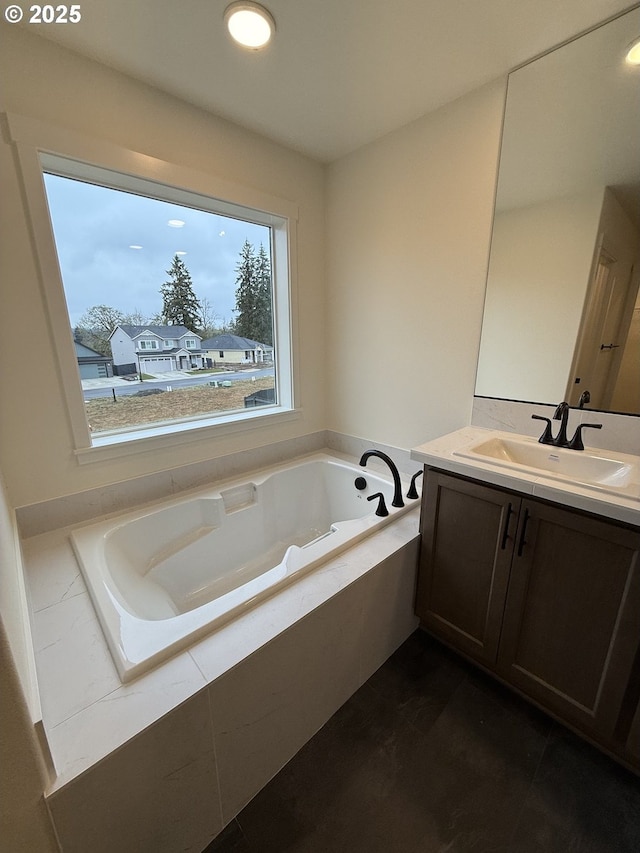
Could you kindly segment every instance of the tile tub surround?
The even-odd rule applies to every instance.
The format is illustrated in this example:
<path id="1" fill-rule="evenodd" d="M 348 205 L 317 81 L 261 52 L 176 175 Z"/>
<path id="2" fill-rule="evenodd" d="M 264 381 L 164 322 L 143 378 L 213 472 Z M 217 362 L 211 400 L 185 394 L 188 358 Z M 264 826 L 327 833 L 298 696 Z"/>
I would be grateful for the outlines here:
<path id="1" fill-rule="evenodd" d="M 72 544 L 122 682 L 128 682 L 255 605 L 391 522 L 417 504 L 414 499 L 393 507 L 394 487 L 390 476 L 384 476 L 332 454 L 316 453 L 238 478 L 221 482 L 103 520 L 75 527 L 71 533 Z M 383 493 L 387 509 L 381 518 L 371 500 Z M 363 483 L 359 491 L 354 484 L 362 474 Z"/>
<path id="2" fill-rule="evenodd" d="M 182 849 L 200 852 L 213 837 L 302 746 L 416 627 L 413 609 L 419 511 L 417 507 L 398 520 L 160 666 L 125 686 L 120 683 L 64 529 L 23 540 L 23 549 L 33 611 L 34 637 L 45 728 L 58 775 L 46 798 L 64 850 L 112 851 L 114 838 L 120 851 L 151 849 L 156 853 L 176 850 L 174 826 L 189 825 Z M 155 755 L 164 731 L 182 731 L 166 760 Z M 173 780 L 178 793 L 175 807 L 168 806 L 167 780 Z M 140 816 L 135 830 L 126 828 L 134 811 Z M 211 804 L 193 812 L 188 801 Z"/>
<path id="3" fill-rule="evenodd" d="M 569 853 L 636 853 L 640 848 L 640 780 L 419 629 L 405 642 L 270 783 L 247 806 L 204 853 L 446 853 Z"/>
<path id="4" fill-rule="evenodd" d="M 474 397 L 471 425 L 475 426 L 537 437 L 541 434 L 543 426 L 542 422 L 531 419 L 531 414 L 538 414 L 552 419 L 556 406 L 550 405 L 504 400 L 496 398 Z M 569 417 L 569 430 L 573 430 L 580 423 L 603 423 L 602 430 L 591 430 L 585 436 L 585 443 L 594 448 L 611 450 L 640 456 L 640 416 L 609 413 L 596 411 L 571 409 Z"/>
<path id="5" fill-rule="evenodd" d="M 403 475 L 411 476 L 416 469 L 408 450 L 332 431 L 326 430 L 193 464 L 107 485 L 16 509 L 16 515 L 21 535 L 28 537 L 91 520 L 153 501 L 179 495 L 183 492 L 214 482 L 238 477 L 315 452 L 327 450 L 334 454 L 341 454 L 351 462 L 357 461 L 365 450 L 378 449 L 390 455 Z M 387 467 L 377 459 L 371 459 L 366 467 L 388 473 Z"/>

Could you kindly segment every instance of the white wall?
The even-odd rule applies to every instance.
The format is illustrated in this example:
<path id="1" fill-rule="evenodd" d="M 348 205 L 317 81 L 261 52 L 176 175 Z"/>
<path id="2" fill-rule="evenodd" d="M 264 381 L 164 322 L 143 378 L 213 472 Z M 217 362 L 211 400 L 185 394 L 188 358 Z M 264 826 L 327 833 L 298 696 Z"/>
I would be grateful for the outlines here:
<path id="1" fill-rule="evenodd" d="M 596 245 L 604 188 L 600 187 L 579 196 L 552 199 L 535 205 L 501 212 L 495 217 L 476 393 L 480 395 L 543 402 L 561 401 L 565 396 Z"/>
<path id="2" fill-rule="evenodd" d="M 72 438 L 38 279 L 37 270 L 12 152 L 8 144 L 0 145 L 0 178 L 3 188 L 0 216 L 0 275 L 3 285 L 0 319 L 0 399 L 0 460 L 12 506 L 20 506 L 261 445 L 325 428 L 324 369 L 325 323 L 324 263 L 324 168 L 316 162 L 67 51 L 20 28 L 4 27 L 0 55 L 0 75 L 5 85 L 0 109 L 32 117 L 196 170 L 207 172 L 299 205 L 297 258 L 298 286 L 299 387 L 302 416 L 299 420 L 240 435 L 230 434 L 218 440 L 184 445 L 176 450 L 142 454 L 122 460 L 78 466 L 73 455 Z"/>
<path id="3" fill-rule="evenodd" d="M 35 724 L 40 725 L 38 721 L 39 707 L 32 647 L 15 515 L 7 504 L 2 480 L 0 476 L 0 837 L 3 850 L 48 853 L 57 849 L 42 794 L 46 781 L 46 769 L 39 747 Z"/>
<path id="4" fill-rule="evenodd" d="M 411 447 L 470 422 L 490 238 L 504 92 L 503 82 L 480 89 L 330 165 L 327 194 L 328 248 L 328 366 L 330 426 L 336 430 L 402 447 Z"/>

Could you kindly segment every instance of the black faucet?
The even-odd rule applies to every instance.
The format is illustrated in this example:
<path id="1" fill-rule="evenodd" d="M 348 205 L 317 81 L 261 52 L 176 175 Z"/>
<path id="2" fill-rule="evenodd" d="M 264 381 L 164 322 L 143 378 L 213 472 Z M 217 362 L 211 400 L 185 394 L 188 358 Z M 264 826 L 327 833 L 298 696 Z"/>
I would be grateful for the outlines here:
<path id="1" fill-rule="evenodd" d="M 414 474 L 411 479 L 410 486 L 408 491 L 406 497 L 410 499 L 416 499 L 419 497 L 416 486 L 416 481 L 418 477 L 423 475 L 425 469 L 422 469 Z"/>
<path id="2" fill-rule="evenodd" d="M 601 429 L 603 424 L 597 424 L 581 423 L 577 428 L 573 437 L 567 446 L 570 449 L 580 451 L 584 450 L 584 445 L 582 439 L 582 429 L 588 428 Z"/>
<path id="3" fill-rule="evenodd" d="M 369 450 L 362 454 L 359 464 L 366 467 L 367 460 L 371 457 L 377 457 L 384 461 L 389 467 L 393 477 L 394 483 L 394 497 L 392 503 L 392 507 L 401 507 L 405 506 L 402 495 L 402 486 L 398 469 L 392 459 L 386 453 L 376 450 Z"/>
<path id="4" fill-rule="evenodd" d="M 556 436 L 551 442 L 553 446 L 560 447 L 568 447 L 567 427 L 569 412 L 569 407 L 568 403 L 563 401 L 557 407 L 552 419 L 561 421 L 560 427 Z"/>
<path id="5" fill-rule="evenodd" d="M 389 515 L 389 512 L 386 506 L 385 500 L 384 496 L 382 492 L 378 492 L 367 497 L 368 502 L 378 498 L 378 504 L 375 513 L 376 516 L 385 517 Z"/>
<path id="6" fill-rule="evenodd" d="M 546 425 L 544 430 L 542 434 L 538 440 L 539 443 L 544 444 L 553 444 L 553 438 L 551 420 L 548 418 L 534 414 L 532 414 L 530 418 L 545 421 Z"/>
<path id="7" fill-rule="evenodd" d="M 569 413 L 569 407 L 568 403 L 563 401 L 557 407 L 553 416 L 554 420 L 561 420 L 561 424 L 557 435 L 553 437 L 551 426 L 551 421 L 547 418 L 533 414 L 531 418 L 545 421 L 546 425 L 543 433 L 539 440 L 540 443 L 579 451 L 584 450 L 584 445 L 582 439 L 582 430 L 586 428 L 593 428 L 598 429 L 602 428 L 602 424 L 579 424 L 573 437 L 570 441 L 567 436 L 567 425 Z M 588 402 L 588 393 L 586 392 L 582 396 L 587 396 L 584 402 Z"/>

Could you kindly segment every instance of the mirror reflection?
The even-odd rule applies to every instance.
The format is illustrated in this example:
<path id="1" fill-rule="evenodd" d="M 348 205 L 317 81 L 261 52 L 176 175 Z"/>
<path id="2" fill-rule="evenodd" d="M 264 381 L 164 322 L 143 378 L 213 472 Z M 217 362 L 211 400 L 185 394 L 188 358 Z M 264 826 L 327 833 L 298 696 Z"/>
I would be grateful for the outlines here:
<path id="1" fill-rule="evenodd" d="M 588 408 L 627 413 L 640 413 L 640 66 L 633 67 L 624 60 L 630 44 L 640 36 L 638 8 L 513 72 L 509 78 L 493 232 L 475 395 L 550 404 L 567 399 L 573 406 L 589 397 Z"/>

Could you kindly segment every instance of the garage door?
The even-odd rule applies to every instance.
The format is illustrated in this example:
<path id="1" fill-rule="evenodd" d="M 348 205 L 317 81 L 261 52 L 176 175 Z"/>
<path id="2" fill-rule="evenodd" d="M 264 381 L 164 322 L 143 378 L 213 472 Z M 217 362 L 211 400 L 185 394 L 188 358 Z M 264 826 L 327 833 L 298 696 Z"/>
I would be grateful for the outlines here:
<path id="1" fill-rule="evenodd" d="M 140 359 L 140 364 L 143 372 L 150 373 L 155 373 L 168 372 L 174 370 L 171 357 L 162 358 L 152 359 Z"/>

